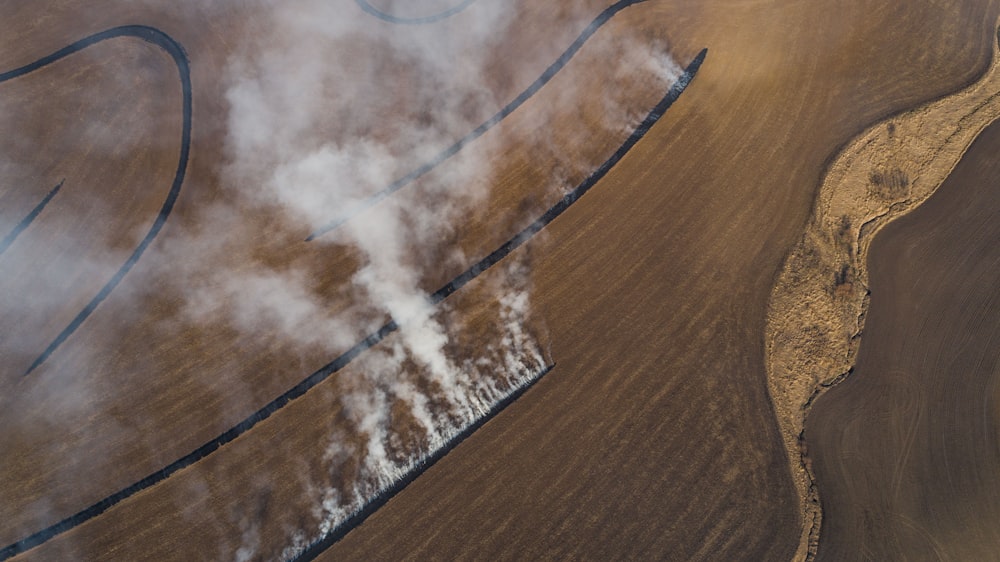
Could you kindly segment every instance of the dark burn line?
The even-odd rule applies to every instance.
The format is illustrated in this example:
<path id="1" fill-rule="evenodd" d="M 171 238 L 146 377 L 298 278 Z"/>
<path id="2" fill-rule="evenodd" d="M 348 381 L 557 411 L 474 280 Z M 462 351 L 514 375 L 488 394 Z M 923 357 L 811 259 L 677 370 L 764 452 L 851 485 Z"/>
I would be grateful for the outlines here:
<path id="1" fill-rule="evenodd" d="M 295 562 L 306 562 L 314 560 L 320 554 L 338 542 L 354 529 L 361 525 L 364 521 L 410 484 L 484 425 L 495 417 L 518 399 L 554 368 L 554 364 L 546 367 L 527 382 L 514 390 L 493 406 L 482 416 L 448 440 L 440 447 L 419 461 L 397 481 L 380 491 L 349 517 L 324 536 L 310 544 L 298 555 L 291 560 Z"/>
<path id="2" fill-rule="evenodd" d="M 532 97 L 556 75 L 597 31 L 623 9 L 647 0 L 620 0 L 599 14 L 558 58 L 531 85 L 497 113 L 465 136 L 412 171 L 366 199 L 350 206 L 333 220 L 312 233 L 306 239 L 307 243 L 338 228 L 356 215 L 372 207 L 384 199 L 428 173 L 493 128 Z"/>
<path id="3" fill-rule="evenodd" d="M 32 222 L 37 218 L 42 211 L 58 192 L 64 184 L 65 179 L 63 179 L 31 210 L 25 218 L 20 221 L 10 233 L 0 241 L 0 255 L 2 255 L 13 243 L 20 234 L 29 227 Z"/>
<path id="4" fill-rule="evenodd" d="M 138 25 L 128 25 L 114 28 L 89 36 L 25 66 L 0 74 L 0 83 L 20 77 L 40 69 L 91 46 L 110 39 L 121 37 L 134 37 L 150 43 L 166 51 L 177 66 L 183 94 L 183 120 L 180 155 L 171 188 L 153 224 L 129 257 L 111 278 L 77 315 L 33 362 L 23 375 L 28 375 L 38 367 L 66 341 L 110 294 L 138 261 L 163 227 L 179 195 L 186 171 L 190 148 L 192 120 L 192 92 L 189 63 L 182 46 L 167 34 L 153 27 Z"/>
<path id="5" fill-rule="evenodd" d="M 420 25 L 434 23 L 444 20 L 462 11 L 477 0 L 464 0 L 459 4 L 451 8 L 442 11 L 438 13 L 426 16 L 409 18 L 396 16 L 383 11 L 370 4 L 368 0 L 355 0 L 356 4 L 364 11 L 370 15 L 387 22 L 395 24 L 410 25 Z"/>
<path id="6" fill-rule="evenodd" d="M 707 53 L 707 49 L 703 49 L 688 66 L 678 80 L 614 154 L 576 188 L 527 227 L 485 258 L 433 294 L 430 300 L 437 304 L 497 263 L 540 231 L 577 201 L 610 171 L 650 129 L 661 117 L 686 88 L 700 67 Z M 381 507 L 478 429 L 515 401 L 555 366 L 551 365 L 545 369 L 533 379 L 490 409 L 488 413 L 451 439 L 426 459 L 412 468 L 399 480 L 370 499 L 362 508 L 323 537 L 311 544 L 293 560 L 304 562 L 310 561 L 339 541 Z"/>
<path id="7" fill-rule="evenodd" d="M 400 327 L 393 319 L 372 333 L 341 355 L 233 427 L 167 466 L 108 496 L 81 511 L 0 550 L 0 560 L 4 560 L 41 544 L 99 515 L 116 504 L 163 481 L 175 473 L 196 463 L 249 430 L 347 365 L 362 353 L 376 345 Z M 577 187 L 531 224 L 490 254 L 445 285 L 430 296 L 431 303 L 438 304 L 515 250 L 567 209 L 604 177 L 664 114 L 685 89 L 699 69 L 707 53 L 704 48 L 693 60 L 660 101 L 615 153 Z"/>
<path id="8" fill-rule="evenodd" d="M 707 54 L 707 49 L 703 49 L 692 61 L 660 102 L 656 105 L 622 145 L 594 172 L 540 217 L 482 260 L 447 284 L 432 295 L 432 300 L 435 304 L 440 302 L 472 280 L 487 269 L 497 263 L 536 234 L 577 201 L 610 171 L 650 129 L 681 94 L 696 74 Z"/>

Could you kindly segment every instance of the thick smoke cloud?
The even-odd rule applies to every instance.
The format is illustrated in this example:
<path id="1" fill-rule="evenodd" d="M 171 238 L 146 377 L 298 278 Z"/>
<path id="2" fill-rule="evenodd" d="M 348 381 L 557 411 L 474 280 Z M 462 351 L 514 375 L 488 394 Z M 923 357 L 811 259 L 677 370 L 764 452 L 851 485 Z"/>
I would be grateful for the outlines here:
<path id="1" fill-rule="evenodd" d="M 403 191 L 356 215 L 333 232 L 310 242 L 336 266 L 323 274 L 339 278 L 338 283 L 321 283 L 314 263 L 263 261 L 246 240 L 265 240 L 267 235 L 248 231 L 248 216 L 267 216 L 277 235 L 295 244 L 440 152 L 491 116 L 536 77 L 601 9 L 566 7 L 559 23 L 575 32 L 543 52 L 525 49 L 513 56 L 499 48 L 518 23 L 519 8 L 508 1 L 480 0 L 446 22 L 425 26 L 395 26 L 370 17 L 349 0 L 293 0 L 255 6 L 253 33 L 238 39 L 222 72 L 227 110 L 219 193 L 170 222 L 170 243 L 155 246 L 144 259 L 145 274 L 171 284 L 180 299 L 175 328 L 224 325 L 258 344 L 300 349 L 303 355 L 334 357 L 392 318 L 401 329 L 338 374 L 330 408 L 341 413 L 326 442 L 317 444 L 316 457 L 321 456 L 325 478 L 305 483 L 312 493 L 314 526 L 287 529 L 286 559 L 333 528 L 418 462 L 552 362 L 542 316 L 532 308 L 532 273 L 525 250 L 511 256 L 480 280 L 493 302 L 477 317 L 429 297 L 446 280 L 483 256 L 466 254 L 460 242 L 472 237 L 469 220 L 493 195 L 512 144 L 527 144 L 546 178 L 520 212 L 494 218 L 490 228 L 511 232 L 592 171 L 609 152 L 585 156 L 588 138 L 621 142 L 648 111 L 625 85 L 661 96 L 681 73 L 665 45 L 628 34 L 623 26 L 608 26 L 591 39 L 578 58 L 602 64 L 565 71 L 521 110 L 535 126 L 508 133 L 502 125 Z M 219 556 L 247 560 L 277 554 L 262 536 L 263 523 L 243 519 L 238 547 Z M 114 270 L 131 247 L 109 245 L 79 268 L 83 277 Z M 3 301 L 4 314 L 26 314 L 67 307 L 57 286 L 45 302 Z M 62 397 L 82 408 L 91 403 L 85 379 L 79 378 L 71 396 L 46 386 L 41 401 Z M 0 352 L 32 359 L 38 342 L 7 338 Z M 143 291 L 122 284 L 114 297 L 145 302 Z M 255 401 L 231 388 L 241 411 Z M 41 277 L 68 284 L 72 278 L 57 274 Z M 517 65 L 538 70 L 530 75 L 510 70 Z M 114 135 L 107 127 L 87 134 Z M 516 84 L 503 83 L 506 76 L 519 76 Z"/>
<path id="2" fill-rule="evenodd" d="M 285 338 L 307 338 L 303 343 L 333 350 L 347 347 L 391 316 L 400 326 L 399 333 L 363 355 L 338 381 L 342 424 L 333 431 L 323 460 L 330 480 L 314 482 L 317 528 L 292 530 L 286 558 L 331 529 L 372 496 L 401 477 L 418 460 L 485 413 L 497 401 L 543 369 L 547 361 L 537 334 L 530 330 L 530 272 L 514 265 L 499 284 L 492 336 L 469 356 L 454 346 L 458 316 L 431 301 L 432 283 L 440 271 L 462 270 L 480 256 L 466 256 L 451 243 L 465 216 L 488 196 L 496 148 L 485 141 L 455 157 L 399 197 L 390 198 L 352 218 L 334 232 L 311 243 L 354 256 L 354 270 L 335 272 L 349 278 L 350 307 L 329 310 L 305 271 L 293 267 L 257 270 L 240 275 L 216 271 L 190 296 L 188 311 L 193 316 L 228 314 L 232 326 Z M 230 187 L 224 209 L 209 211 L 221 217 L 237 209 L 264 208 L 308 234 L 431 158 L 466 133 L 506 101 L 496 99 L 485 74 L 493 59 L 491 40 L 502 36 L 513 15 L 501 2 L 484 2 L 469 12 L 460 28 L 392 27 L 340 3 L 306 1 L 272 7 L 269 29 L 234 55 L 227 70 L 229 114 L 224 178 Z M 250 525 L 235 558 L 248 560 L 256 554 L 259 536 Z"/>
<path id="3" fill-rule="evenodd" d="M 192 301 L 192 312 L 218 314 L 212 303 L 227 302 L 231 321 L 244 330 L 263 330 L 286 337 L 314 337 L 307 343 L 341 348 L 377 326 L 386 315 L 402 326 L 395 336 L 365 353 L 337 382 L 343 424 L 333 431 L 322 459 L 330 480 L 314 483 L 316 529 L 294 529 L 282 557 L 290 557 L 358 510 L 368 499 L 403 476 L 414 465 L 531 378 L 550 360 L 531 308 L 531 271 L 524 262 L 511 259 L 495 283 L 491 338 L 470 351 L 454 344 L 463 325 L 447 304 L 435 306 L 428 293 L 438 287 L 427 283 L 440 271 L 459 271 L 482 256 L 465 256 L 453 242 L 469 212 L 487 200 L 508 140 L 501 134 L 485 137 L 406 190 L 361 212 L 332 233 L 313 242 L 355 255 L 356 267 L 350 277 L 351 308 L 332 314 L 313 291 L 305 272 L 292 269 L 258 271 L 217 283 Z M 233 56 L 227 71 L 229 112 L 225 180 L 232 187 L 230 207 L 264 207 L 311 233 L 448 147 L 507 102 L 492 90 L 497 43 L 515 23 L 516 11 L 503 2 L 481 1 L 457 17 L 455 25 L 393 27 L 338 2 L 309 0 L 273 6 L 268 29 Z M 620 84 L 653 84 L 661 94 L 682 72 L 663 46 L 625 35 L 606 38 L 597 47 L 612 65 L 611 78 L 563 80 L 549 94 L 554 111 L 537 111 L 538 125 L 529 140 L 550 170 L 551 191 L 570 188 L 597 165 L 562 147 L 562 139 L 551 133 L 587 95 L 601 100 L 599 113 L 589 119 L 590 132 L 624 139 L 648 108 L 635 106 Z M 236 559 L 248 559 L 256 553 L 257 534 L 251 527 Z M 595 13 L 581 9 L 564 23 L 581 30 Z"/>

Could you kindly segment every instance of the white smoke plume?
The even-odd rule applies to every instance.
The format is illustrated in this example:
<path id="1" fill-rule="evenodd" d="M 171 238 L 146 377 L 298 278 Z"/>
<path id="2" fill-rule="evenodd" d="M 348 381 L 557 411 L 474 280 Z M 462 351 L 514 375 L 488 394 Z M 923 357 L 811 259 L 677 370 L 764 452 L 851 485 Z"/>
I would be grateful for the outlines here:
<path id="1" fill-rule="evenodd" d="M 389 26 L 333 1 L 305 0 L 274 6 L 270 27 L 232 59 L 228 72 L 229 130 L 227 180 L 241 190 L 233 196 L 277 211 L 312 231 L 358 204 L 462 137 L 506 102 L 488 88 L 497 45 L 517 12 L 502 2 L 483 0 L 464 12 L 456 26 Z M 290 558 L 362 507 L 367 500 L 405 475 L 413 466 L 545 368 L 548 359 L 536 329 L 531 329 L 530 269 L 512 259 L 495 293 L 497 302 L 492 341 L 483 341 L 472 354 L 455 352 L 458 326 L 446 320 L 452 311 L 431 302 L 427 280 L 440 271 L 460 271 L 482 256 L 466 256 L 452 244 L 467 214 L 489 197 L 496 162 L 507 148 L 502 133 L 478 141 L 403 192 L 361 212 L 332 233 L 313 242 L 351 251 L 358 263 L 350 278 L 352 299 L 393 318 L 402 328 L 395 336 L 365 353 L 343 376 L 339 401 L 345 422 L 328 444 L 325 459 L 332 481 L 316 484 L 317 529 L 294 529 L 282 557 Z M 596 93 L 603 113 L 586 125 L 622 141 L 646 114 L 621 88 L 620 83 L 652 83 L 660 96 L 682 72 L 663 45 L 638 41 L 626 35 L 594 41 L 614 67 L 612 81 L 563 80 L 548 94 L 553 107 L 572 108 Z M 364 313 L 330 316 L 295 269 L 254 273 L 238 281 L 234 290 L 254 295 L 232 310 L 234 323 L 284 334 L 300 333 L 302 324 L 329 323 L 310 333 L 336 339 L 334 349 L 379 324 Z M 564 111 L 543 112 L 534 138 L 545 165 L 551 165 L 551 192 L 576 183 L 600 163 L 560 152 L 560 140 L 542 132 L 559 127 Z M 220 298 L 211 290 L 195 308 L 209 311 Z M 596 13 L 583 10 L 567 24 L 582 27 Z M 346 482 L 337 475 L 349 465 L 354 478 Z"/>
<path id="2" fill-rule="evenodd" d="M 238 40 L 220 78 L 226 82 L 225 162 L 218 176 L 223 187 L 195 209 L 170 216 L 170 244 L 156 245 L 143 260 L 182 297 L 176 327 L 224 325 L 258 344 L 299 349 L 303 355 L 335 357 L 392 318 L 401 328 L 337 375 L 335 404 L 342 415 L 327 442 L 316 445 L 329 478 L 311 483 L 314 527 L 285 529 L 289 541 L 281 556 L 289 558 L 351 516 L 371 498 L 544 369 L 552 361 L 542 321 L 531 306 L 532 273 L 523 249 L 482 277 L 492 298 L 488 319 L 452 309 L 451 300 L 436 304 L 431 293 L 485 255 L 463 251 L 485 227 L 469 219 L 495 196 L 511 144 L 527 144 L 545 178 L 521 208 L 489 219 L 485 230 L 513 234 L 596 168 L 626 137 L 681 73 L 665 45 L 628 34 L 623 26 L 609 25 L 589 40 L 572 64 L 516 113 L 523 117 L 521 129 L 509 131 L 502 124 L 420 179 L 309 244 L 332 261 L 324 283 L 315 264 L 298 258 L 284 262 L 261 259 L 252 243 L 274 244 L 273 237 L 295 244 L 430 159 L 490 117 L 540 74 L 605 6 L 565 8 L 559 23 L 574 31 L 545 49 L 508 54 L 501 48 L 523 10 L 509 1 L 479 0 L 444 23 L 422 26 L 394 26 L 363 13 L 352 0 L 292 0 L 260 3 L 252 32 Z M 265 524 L 240 517 L 239 547 L 221 556 L 244 560 L 275 555 L 262 538 Z M 3 303 L 8 314 L 65 307 L 62 298 L 47 302 Z M 0 351 L 30 357 L 37 345 L 10 339 Z M 248 216 L 269 216 L 268 232 L 251 232 Z M 127 244 L 107 264 L 94 262 L 100 271 L 114 271 Z M 605 141 L 610 150 L 587 152 L 588 139 Z M 228 388 L 243 412 L 252 400 Z M 531 75 L 510 70 L 513 66 L 535 69 Z M 592 113 L 578 116 L 575 109 L 586 105 Z M 113 134 L 113 130 L 93 129 L 88 134 Z M 512 85 L 497 77 L 518 77 Z M 643 97 L 628 88 L 653 93 Z"/>
<path id="3" fill-rule="evenodd" d="M 527 271 L 515 271 L 502 283 L 493 341 L 484 341 L 471 357 L 452 348 L 457 326 L 446 321 L 447 306 L 434 305 L 429 294 L 441 283 L 440 272 L 460 272 L 483 256 L 467 256 L 453 244 L 466 214 L 489 195 L 495 149 L 486 140 L 454 157 L 420 181 L 352 218 L 333 232 L 310 243 L 351 254 L 353 270 L 335 272 L 349 279 L 348 306 L 330 310 L 304 270 L 295 267 L 258 269 L 236 276 L 222 268 L 197 274 L 201 290 L 189 291 L 188 312 L 197 318 L 225 313 L 236 328 L 296 338 L 329 350 L 344 350 L 391 316 L 401 329 L 338 376 L 343 424 L 330 439 L 324 459 L 331 480 L 314 483 L 317 528 L 290 530 L 285 559 L 331 530 L 374 495 L 400 478 L 420 459 L 487 412 L 494 403 L 546 367 L 541 343 L 529 328 L 530 277 Z M 502 36 L 512 14 L 501 2 L 483 2 L 459 33 L 416 27 L 401 30 L 363 16 L 350 17 L 353 6 L 332 2 L 306 1 L 272 7 L 270 28 L 233 58 L 227 72 L 229 109 L 225 181 L 231 187 L 225 209 L 208 211 L 219 216 L 241 208 L 264 208 L 310 233 L 391 183 L 454 142 L 505 103 L 485 87 L 491 38 Z M 235 558 L 248 559 L 260 549 L 257 534 L 249 531 Z"/>

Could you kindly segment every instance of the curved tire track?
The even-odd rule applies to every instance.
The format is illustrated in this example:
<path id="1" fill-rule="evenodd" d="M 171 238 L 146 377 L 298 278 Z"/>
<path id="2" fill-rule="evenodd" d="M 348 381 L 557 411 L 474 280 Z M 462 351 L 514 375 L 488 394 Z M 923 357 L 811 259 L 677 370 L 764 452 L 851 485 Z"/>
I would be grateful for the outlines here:
<path id="1" fill-rule="evenodd" d="M 0 560 L 4 560 L 35 547 L 101 514 L 116 504 L 165 480 L 177 472 L 196 463 L 237 438 L 346 366 L 363 353 L 400 328 L 395 320 L 391 320 L 382 327 L 272 401 L 220 435 L 163 468 L 112 494 L 85 509 L 0 550 Z M 438 304 L 460 289 L 522 245 L 569 208 L 598 182 L 638 143 L 679 97 L 696 74 L 707 54 L 707 49 L 703 49 L 686 68 L 684 72 L 626 140 L 608 159 L 579 185 L 537 219 L 498 248 L 432 294 L 431 303 Z M 318 548 L 325 538 L 314 546 Z M 331 533 L 341 532 L 340 527 Z"/>
<path id="2" fill-rule="evenodd" d="M 516 110 L 532 97 L 556 75 L 597 31 L 623 9 L 647 0 L 620 0 L 599 14 L 581 33 L 561 55 L 525 90 L 493 116 L 481 124 L 468 134 L 436 155 L 428 161 L 368 198 L 348 208 L 331 221 L 309 235 L 305 241 L 311 241 L 338 228 L 356 215 L 372 207 L 384 199 L 428 173 L 483 135 Z"/>
<path id="3" fill-rule="evenodd" d="M 177 66 L 182 87 L 183 101 L 183 120 L 180 155 L 171 188 L 153 224 L 128 258 L 112 277 L 76 316 L 32 363 L 23 375 L 28 375 L 48 359 L 83 323 L 112 292 L 136 263 L 159 233 L 168 218 L 179 195 L 186 171 L 190 148 L 192 120 L 192 90 L 188 58 L 182 46 L 167 34 L 153 27 L 138 25 L 128 25 L 114 28 L 89 36 L 25 66 L 0 74 L 0 83 L 20 77 L 45 67 L 82 50 L 107 40 L 122 37 L 134 37 L 150 43 L 166 51 Z"/>
<path id="4" fill-rule="evenodd" d="M 434 23 L 444 20 L 462 11 L 477 0 L 464 0 L 459 4 L 453 7 L 432 15 L 420 17 L 410 18 L 398 17 L 378 9 L 369 3 L 368 0 L 355 0 L 356 4 L 365 12 L 377 18 L 390 23 L 405 25 L 420 25 Z"/>

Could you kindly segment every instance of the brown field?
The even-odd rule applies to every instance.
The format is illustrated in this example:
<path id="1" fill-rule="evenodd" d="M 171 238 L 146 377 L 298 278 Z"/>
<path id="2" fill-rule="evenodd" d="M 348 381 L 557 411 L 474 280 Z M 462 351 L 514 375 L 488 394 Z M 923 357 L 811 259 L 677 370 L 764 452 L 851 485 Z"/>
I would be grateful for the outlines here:
<path id="1" fill-rule="evenodd" d="M 997 277 L 1000 197 L 996 188 L 1000 173 L 996 157 L 1000 144 L 1000 126 L 992 125 L 977 140 L 935 195 L 913 212 L 888 226 L 873 244 L 870 255 L 872 303 L 854 375 L 818 400 L 805 425 L 825 511 L 818 560 L 985 560 L 993 558 L 1000 543 L 1000 499 L 997 401 L 1000 372 Z"/>
<path id="2" fill-rule="evenodd" d="M 562 195 L 553 178 L 574 186 L 623 142 L 628 130 L 608 125 L 606 99 L 614 93 L 630 118 L 645 113 L 666 88 L 608 56 L 624 36 L 639 45 L 663 42 L 682 67 L 706 46 L 709 58 L 678 102 L 604 180 L 534 240 L 447 301 L 446 323 L 459 327 L 450 346 L 470 356 L 497 336 L 497 294 L 514 283 L 516 265 L 528 269 L 532 311 L 524 323 L 557 365 L 545 378 L 326 553 L 327 559 L 470 558 L 548 558 L 787 559 L 803 554 L 800 505 L 765 374 L 765 322 L 770 294 L 784 257 L 802 235 L 825 167 L 838 149 L 874 121 L 954 91 L 983 74 L 993 51 L 998 2 L 814 3 L 651 0 L 628 8 L 601 29 L 551 83 L 467 150 L 392 199 L 403 208 L 454 196 L 437 190 L 465 163 L 490 162 L 490 171 L 467 183 L 486 194 L 413 257 L 436 266 L 421 270 L 418 285 L 429 293 L 467 267 L 468 257 L 487 254 Z M 123 23 L 153 25 L 182 43 L 191 60 L 195 131 L 183 192 L 161 235 L 117 289 L 39 370 L 22 377 L 27 366 L 126 257 L 159 209 L 177 161 L 180 94 L 170 57 L 137 39 L 117 38 L 0 86 L 0 125 L 18 133 L 0 138 L 0 225 L 14 224 L 64 177 L 64 190 L 0 260 L 0 338 L 0 409 L 0 548 L 58 521 L 159 469 L 231 427 L 350 346 L 305 334 L 317 325 L 240 330 L 231 321 L 233 301 L 192 316 L 186 307 L 197 290 L 260 272 L 297 273 L 328 317 L 354 310 L 349 278 L 365 260 L 336 232 L 321 244 L 302 242 L 311 228 L 274 206 L 232 196 L 260 179 L 251 173 L 236 180 L 227 170 L 227 69 L 237 54 L 263 61 L 256 39 L 272 25 L 266 2 L 108 1 L 98 9 L 76 0 L 7 3 L 0 10 L 0 72 L 25 64 L 85 36 Z M 322 483 L 351 476 L 329 473 L 325 451 L 347 416 L 338 400 L 365 371 L 360 360 L 200 462 L 24 554 L 21 559 L 226 559 L 251 542 L 255 558 L 277 558 L 298 530 L 314 530 Z M 529 85 L 608 2 L 524 2 L 509 3 L 515 20 L 482 61 L 493 100 L 457 104 L 446 133 L 457 139 Z M 359 100 L 387 88 L 379 78 L 391 76 L 383 106 L 354 108 L 366 130 L 345 131 L 331 98 L 289 143 L 367 134 L 391 147 L 394 124 L 423 119 L 421 77 L 406 55 L 363 40 L 345 46 L 358 71 Z M 809 421 L 818 468 L 834 450 L 820 435 L 847 427 L 831 396 Z M 936 540 L 970 550 L 990 539 L 986 496 L 948 522 L 983 525 L 983 535 L 967 545 L 958 531 Z M 849 553 L 860 516 L 838 514 L 830 503 L 831 549 Z M 879 501 L 818 470 L 832 501 Z M 937 476 L 938 460 L 909 461 L 925 473 L 892 472 L 914 491 Z M 480 0 L 466 11 L 435 25 L 440 34 L 459 33 L 474 11 L 499 0 Z M 986 419 L 976 440 L 947 444 L 970 463 L 976 443 L 997 444 Z M 872 355 L 901 341 L 890 310 Z M 929 375 L 948 364 L 943 354 L 898 369 Z M 443 93 L 463 86 L 458 64 L 434 86 Z M 905 525 L 876 510 L 870 527 L 891 533 Z M 943 237 L 938 250 L 920 247 L 929 261 L 967 243 Z M 919 445 L 936 425 L 927 409 L 926 434 L 886 436 Z M 358 322 L 380 322 L 384 312 L 361 305 Z M 982 411 L 971 407 L 951 424 L 980 423 Z M 954 401 L 935 405 L 952 416 L 965 397 L 955 389 Z M 985 471 L 976 471 L 955 484 L 964 494 Z M 372 20 L 383 36 L 398 33 L 390 25 Z M 913 236 L 934 231 L 914 221 Z M 352 11 L 353 1 L 327 2 Z M 993 377 L 985 358 L 978 372 Z"/>

